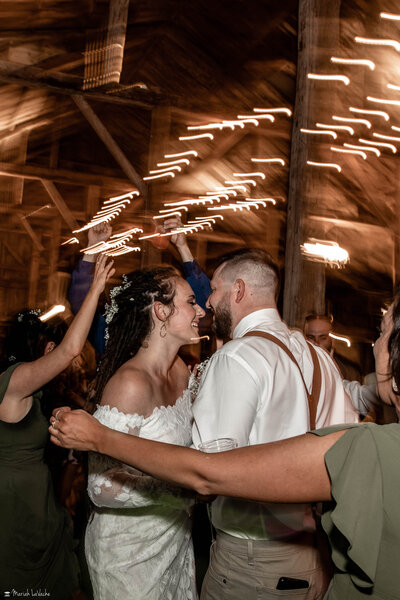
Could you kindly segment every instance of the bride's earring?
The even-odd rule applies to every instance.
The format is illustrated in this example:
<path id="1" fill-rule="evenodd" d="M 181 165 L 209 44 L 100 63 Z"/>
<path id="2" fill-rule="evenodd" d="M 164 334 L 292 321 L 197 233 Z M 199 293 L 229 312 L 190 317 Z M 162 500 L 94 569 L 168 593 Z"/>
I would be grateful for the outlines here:
<path id="1" fill-rule="evenodd" d="M 167 334 L 166 325 L 167 324 L 163 323 L 160 328 L 160 337 L 165 338 Z"/>

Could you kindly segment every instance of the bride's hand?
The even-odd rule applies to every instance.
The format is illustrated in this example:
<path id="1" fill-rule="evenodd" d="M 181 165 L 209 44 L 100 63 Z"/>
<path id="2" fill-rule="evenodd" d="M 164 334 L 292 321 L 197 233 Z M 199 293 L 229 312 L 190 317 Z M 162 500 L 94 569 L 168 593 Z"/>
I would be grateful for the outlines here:
<path id="1" fill-rule="evenodd" d="M 97 441 L 101 438 L 103 426 L 93 417 L 85 411 L 81 410 L 76 410 L 72 411 L 69 407 L 63 407 L 60 409 L 55 409 L 50 420 L 51 425 L 49 426 L 50 438 L 53 443 L 59 446 L 84 451 L 97 451 Z"/>

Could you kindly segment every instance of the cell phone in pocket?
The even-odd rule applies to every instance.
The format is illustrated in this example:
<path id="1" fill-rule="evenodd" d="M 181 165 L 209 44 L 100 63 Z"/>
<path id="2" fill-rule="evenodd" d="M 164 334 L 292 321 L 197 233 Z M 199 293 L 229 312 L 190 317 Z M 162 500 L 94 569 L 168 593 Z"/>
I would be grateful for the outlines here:
<path id="1" fill-rule="evenodd" d="M 279 590 L 305 589 L 309 587 L 309 582 L 306 580 L 287 577 L 280 577 L 277 584 L 276 589 Z"/>

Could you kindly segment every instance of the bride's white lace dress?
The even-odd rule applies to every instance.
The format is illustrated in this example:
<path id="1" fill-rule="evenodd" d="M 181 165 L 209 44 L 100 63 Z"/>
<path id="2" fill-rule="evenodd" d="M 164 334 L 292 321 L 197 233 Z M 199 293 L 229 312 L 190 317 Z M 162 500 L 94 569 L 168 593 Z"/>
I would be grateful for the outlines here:
<path id="1" fill-rule="evenodd" d="M 95 506 L 93 517 L 89 522 L 86 533 L 85 547 L 95 600 L 193 600 L 197 599 L 194 562 L 189 511 L 192 502 L 181 489 L 142 474 L 134 469 L 109 457 L 92 452 L 89 457 L 89 470 L 88 493 Z M 108 406 L 99 406 L 93 415 L 103 424 L 113 429 L 145 438 L 186 446 L 191 444 L 191 396 L 188 388 L 173 406 L 157 408 L 147 419 L 138 415 L 126 414 Z"/>

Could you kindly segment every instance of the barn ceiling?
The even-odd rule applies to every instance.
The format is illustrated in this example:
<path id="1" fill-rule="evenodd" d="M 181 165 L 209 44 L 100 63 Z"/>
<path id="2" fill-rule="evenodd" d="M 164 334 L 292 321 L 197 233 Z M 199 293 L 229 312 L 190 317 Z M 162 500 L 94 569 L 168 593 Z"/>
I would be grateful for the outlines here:
<path id="1" fill-rule="evenodd" d="M 60 245 L 72 236 L 72 230 L 87 223 L 107 198 L 137 189 L 141 192 L 113 223 L 117 233 L 138 225 L 151 234 L 155 216 L 168 203 L 197 198 L 241 177 L 233 173 L 262 172 L 233 199 L 220 199 L 219 206 L 246 198 L 274 200 L 250 209 L 208 211 L 210 204 L 189 207 L 188 219 L 222 213 L 224 219 L 189 236 L 192 249 L 209 268 L 219 253 L 239 245 L 266 246 L 283 267 L 285 255 L 286 220 L 293 142 L 293 117 L 283 111 L 254 122 L 254 108 L 295 110 L 298 45 L 298 0 L 268 0 L 183 2 L 176 0 L 14 0 L 2 3 L 0 14 L 0 263 L 3 291 L 14 284 L 13 302 L 22 305 L 34 272 L 47 279 L 52 272 L 68 272 L 78 253 L 78 245 Z M 317 129 L 316 123 L 350 125 L 354 131 L 336 130 L 336 139 L 326 134 L 301 134 L 308 161 L 338 164 L 339 169 L 304 166 L 303 177 L 307 180 L 303 238 L 336 241 L 350 253 L 350 262 L 343 269 L 326 269 L 330 306 L 336 307 L 346 286 L 354 290 L 355 304 L 363 302 L 362 312 L 377 316 L 381 303 L 391 295 L 398 258 L 398 150 L 400 139 L 400 106 L 369 101 L 367 97 L 398 100 L 400 92 L 386 85 L 398 83 L 400 67 L 399 47 L 357 44 L 355 36 L 400 40 L 400 22 L 381 18 L 380 11 L 397 13 L 395 1 L 342 0 L 328 36 L 316 42 L 314 72 L 348 76 L 352 83 L 309 81 L 305 128 Z M 199 153 L 175 176 L 143 181 L 168 154 L 192 151 Z M 157 256 L 149 240 L 132 240 L 141 250 L 116 259 L 119 273 L 147 263 Z M 346 144 L 372 146 L 358 139 L 393 144 L 363 154 L 337 153 L 330 148 Z M 335 56 L 373 60 L 376 68 L 331 64 L 333 39 Z M 187 129 L 237 119 L 248 114 L 253 120 L 216 129 Z M 48 302 L 49 283 L 29 293 L 39 304 Z M 383 110 L 389 117 L 353 113 L 350 108 Z M 333 116 L 368 119 L 372 125 L 334 121 Z M 184 136 L 208 132 L 214 139 L 179 140 Z M 366 316 L 364 339 L 370 339 L 374 322 Z M 285 164 L 251 162 L 256 158 L 279 158 Z M 35 272 L 29 263 L 34 252 L 38 256 Z M 351 329 L 351 319 L 342 313 L 342 322 Z M 78 234 L 83 248 L 86 234 Z M 373 137 L 373 133 L 399 140 Z M 170 261 L 169 251 L 161 257 Z"/>

